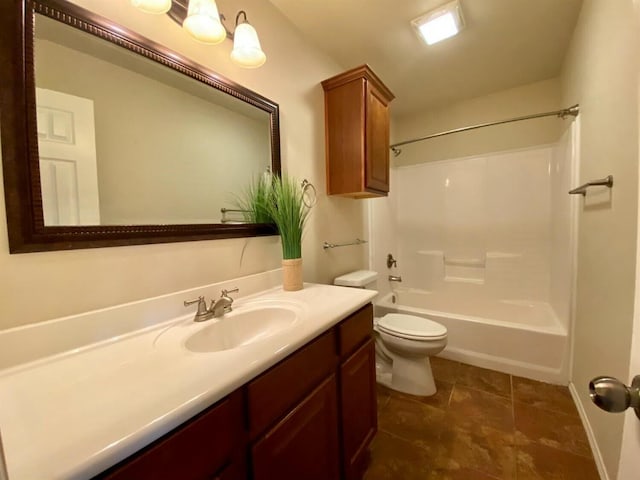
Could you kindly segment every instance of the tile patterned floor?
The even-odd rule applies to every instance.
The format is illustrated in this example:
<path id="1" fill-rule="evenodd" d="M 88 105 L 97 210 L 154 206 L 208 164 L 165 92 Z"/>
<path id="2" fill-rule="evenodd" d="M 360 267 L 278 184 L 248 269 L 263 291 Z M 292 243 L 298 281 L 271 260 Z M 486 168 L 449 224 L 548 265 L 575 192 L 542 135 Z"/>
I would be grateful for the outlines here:
<path id="1" fill-rule="evenodd" d="M 378 386 L 378 409 L 379 431 L 371 447 L 371 462 L 363 480 L 598 480 L 599 476 L 578 413 L 566 387 L 555 386 L 438 358 L 432 358 L 432 367 L 439 391 L 432 397 L 417 397 L 397 392 Z"/>

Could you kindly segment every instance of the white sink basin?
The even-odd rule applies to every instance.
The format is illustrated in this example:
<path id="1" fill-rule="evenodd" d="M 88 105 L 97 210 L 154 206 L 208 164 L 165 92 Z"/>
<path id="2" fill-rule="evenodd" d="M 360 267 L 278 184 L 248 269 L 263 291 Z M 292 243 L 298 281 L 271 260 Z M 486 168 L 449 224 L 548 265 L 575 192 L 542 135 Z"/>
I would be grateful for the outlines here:
<path id="1" fill-rule="evenodd" d="M 280 307 L 264 307 L 258 309 L 235 312 L 214 320 L 212 324 L 208 325 L 189 336 L 185 342 L 185 348 L 193 352 L 214 352 L 228 350 L 248 345 L 272 336 L 292 326 L 299 317 L 294 310 Z"/>

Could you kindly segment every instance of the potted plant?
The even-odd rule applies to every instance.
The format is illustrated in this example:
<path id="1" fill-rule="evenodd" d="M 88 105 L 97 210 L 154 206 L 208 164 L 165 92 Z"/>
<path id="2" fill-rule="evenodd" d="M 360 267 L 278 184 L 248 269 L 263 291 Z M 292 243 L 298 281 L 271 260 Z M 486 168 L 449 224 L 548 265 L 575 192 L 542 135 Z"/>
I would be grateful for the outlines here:
<path id="1" fill-rule="evenodd" d="M 238 204 L 241 209 L 246 211 L 245 219 L 253 223 L 275 223 L 281 238 L 283 258 L 282 262 L 283 272 L 283 288 L 287 291 L 294 291 L 302 289 L 302 258 L 301 254 L 303 230 L 310 210 L 303 200 L 303 190 L 301 185 L 294 177 L 271 175 L 261 175 L 251 184 Z"/>
<path id="2" fill-rule="evenodd" d="M 244 220 L 248 223 L 265 223 L 272 224 L 274 221 L 269 210 L 269 205 L 272 201 L 273 185 L 273 179 L 271 174 L 267 173 L 253 179 L 241 196 L 236 197 L 235 203 L 239 210 L 243 211 Z"/>

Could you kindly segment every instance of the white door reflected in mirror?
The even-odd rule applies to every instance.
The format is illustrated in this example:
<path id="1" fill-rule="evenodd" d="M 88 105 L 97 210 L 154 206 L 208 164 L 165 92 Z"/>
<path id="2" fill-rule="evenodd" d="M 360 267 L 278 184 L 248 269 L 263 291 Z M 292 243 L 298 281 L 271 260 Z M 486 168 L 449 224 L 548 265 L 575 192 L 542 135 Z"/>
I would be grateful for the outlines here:
<path id="1" fill-rule="evenodd" d="M 100 225 L 100 217 L 95 138 L 94 109 L 92 100 L 47 89 L 36 88 L 37 102 L 38 145 L 40 157 L 40 172 L 44 220 L 46 226 Z"/>

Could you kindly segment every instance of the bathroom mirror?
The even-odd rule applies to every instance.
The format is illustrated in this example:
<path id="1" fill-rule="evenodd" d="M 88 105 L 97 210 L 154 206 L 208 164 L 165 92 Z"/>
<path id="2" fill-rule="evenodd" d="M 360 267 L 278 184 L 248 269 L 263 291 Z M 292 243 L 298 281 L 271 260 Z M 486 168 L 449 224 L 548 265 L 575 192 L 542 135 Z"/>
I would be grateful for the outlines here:
<path id="1" fill-rule="evenodd" d="M 2 67 L 2 155 L 10 249 L 11 253 L 265 235 L 276 233 L 272 225 L 241 224 L 242 216 L 222 212 L 233 208 L 234 198 L 254 177 L 267 171 L 280 172 L 279 113 L 277 104 L 206 69 L 157 44 L 74 5 L 59 0 L 23 1 L 0 6 L 0 59 Z"/>

